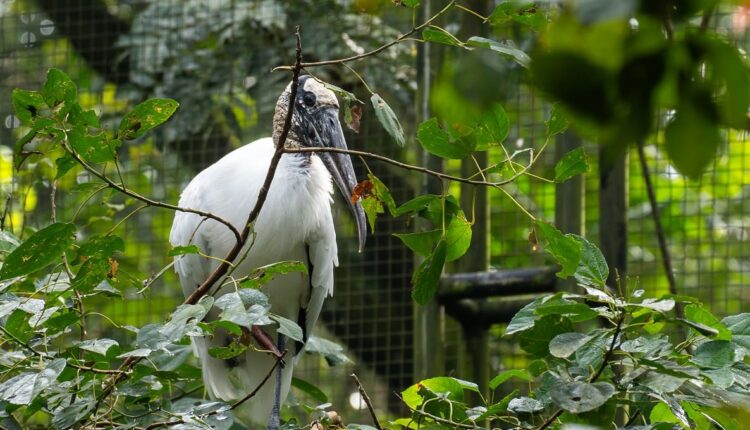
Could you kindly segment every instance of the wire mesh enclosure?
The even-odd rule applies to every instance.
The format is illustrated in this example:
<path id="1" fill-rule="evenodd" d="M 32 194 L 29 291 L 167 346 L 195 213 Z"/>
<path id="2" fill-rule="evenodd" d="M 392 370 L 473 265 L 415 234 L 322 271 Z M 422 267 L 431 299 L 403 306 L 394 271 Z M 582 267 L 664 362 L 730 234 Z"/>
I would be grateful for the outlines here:
<path id="1" fill-rule="evenodd" d="M 157 200 L 173 203 L 192 176 L 231 150 L 270 133 L 274 105 L 290 76 L 270 69 L 293 62 L 295 24 L 301 24 L 305 60 L 336 58 L 359 53 L 391 40 L 412 26 L 412 15 L 396 7 L 372 14 L 356 10 L 346 1 L 211 0 L 105 1 L 65 0 L 0 0 L 0 188 L 6 227 L 18 232 L 49 217 L 51 183 L 42 179 L 17 177 L 12 168 L 12 149 L 20 131 L 11 102 L 12 88 L 40 88 L 49 67 L 64 69 L 78 85 L 80 104 L 101 114 L 105 125 L 114 129 L 128 108 L 150 96 L 175 98 L 182 106 L 166 127 L 151 136 L 123 146 L 118 153 L 121 170 L 116 172 L 130 188 Z M 352 361 L 331 367 L 318 355 L 305 356 L 296 375 L 319 386 L 347 419 L 366 421 L 364 407 L 348 374 L 356 371 L 382 414 L 398 411 L 399 399 L 393 394 L 414 383 L 415 327 L 410 281 L 415 264 L 414 255 L 392 234 L 413 228 L 401 219 L 380 218 L 363 254 L 357 253 L 355 227 L 340 201 L 335 206 L 340 261 L 334 296 L 327 301 L 316 334 L 342 344 Z M 747 197 L 750 183 L 750 143 L 744 133 L 729 133 L 713 168 L 697 182 L 683 179 L 661 154 L 660 135 L 646 146 L 681 293 L 697 297 L 719 315 L 750 310 L 750 293 L 744 287 L 750 277 L 750 208 Z M 58 184 L 57 213 L 77 214 L 82 203 L 95 199 L 80 216 L 91 220 L 84 234 L 103 233 L 114 227 L 129 241 L 121 259 L 119 276 L 127 286 L 124 300 L 100 299 L 96 311 L 112 319 L 94 315 L 89 320 L 105 335 L 114 324 L 138 326 L 165 319 L 183 297 L 171 269 L 153 285 L 148 282 L 170 262 L 168 234 L 173 214 L 166 210 L 137 210 L 137 203 L 89 185 L 84 173 Z M 626 232 L 629 286 L 656 295 L 668 292 L 639 165 L 628 163 Z M 414 136 L 418 88 L 416 48 L 406 42 L 354 67 L 394 108 L 410 136 Z M 499 270 L 551 263 L 529 244 L 530 220 L 506 195 L 490 191 L 488 229 L 472 233 L 488 237 L 490 265 Z M 518 69 L 509 69 L 502 82 L 505 109 L 512 124 L 505 146 L 511 151 L 543 147 L 550 107 L 525 84 Z M 556 205 L 563 204 L 554 184 L 538 179 L 552 177 L 558 154 L 549 149 L 527 175 L 504 188 L 536 217 L 554 221 Z M 359 133 L 347 132 L 349 147 L 412 161 L 420 158 L 413 137 L 404 149 L 398 148 L 367 109 Z M 599 217 L 600 175 L 596 144 L 586 144 L 591 168 L 583 183 L 581 213 L 585 236 L 597 243 L 602 226 L 610 221 Z M 363 179 L 368 169 L 386 183 L 397 202 L 404 203 L 422 188 L 423 177 L 382 164 L 356 159 L 354 168 Z M 493 373 L 512 366 L 524 357 L 498 326 L 490 328 Z M 319 77 L 354 93 L 367 103 L 369 94 L 355 74 L 340 68 L 313 69 Z M 458 368 L 461 333 L 450 320 L 444 326 L 447 374 Z M 503 153 L 491 153 L 490 161 L 501 161 Z M 728 28 L 728 17 L 722 17 L 717 24 Z M 743 33 L 737 42 L 748 47 Z M 496 70 L 479 61 L 476 67 Z M 435 65 L 433 75 L 444 71 Z"/>

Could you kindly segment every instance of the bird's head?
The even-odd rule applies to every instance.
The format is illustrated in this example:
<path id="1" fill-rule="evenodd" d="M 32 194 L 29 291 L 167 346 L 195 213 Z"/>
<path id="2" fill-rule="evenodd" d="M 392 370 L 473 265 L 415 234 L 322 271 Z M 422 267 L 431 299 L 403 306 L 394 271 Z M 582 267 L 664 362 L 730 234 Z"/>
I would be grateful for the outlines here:
<path id="1" fill-rule="evenodd" d="M 285 144 L 287 148 L 306 147 L 326 147 L 342 149 L 348 149 L 339 119 L 339 105 L 334 93 L 314 78 L 307 76 L 301 76 L 298 83 L 291 128 Z M 318 152 L 317 156 L 322 160 L 350 209 L 357 225 L 360 253 L 364 249 L 367 229 L 364 211 L 360 202 L 352 203 L 352 192 L 357 183 L 355 172 L 349 155 L 344 153 Z M 291 91 L 291 82 L 279 98 L 274 116 L 274 142 L 278 142 L 287 113 Z"/>

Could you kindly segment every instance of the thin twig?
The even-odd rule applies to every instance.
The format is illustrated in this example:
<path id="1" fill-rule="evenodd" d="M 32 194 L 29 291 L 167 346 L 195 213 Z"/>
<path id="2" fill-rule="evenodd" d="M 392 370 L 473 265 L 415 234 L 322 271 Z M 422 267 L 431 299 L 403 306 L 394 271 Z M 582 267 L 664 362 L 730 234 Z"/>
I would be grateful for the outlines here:
<path id="1" fill-rule="evenodd" d="M 352 373 L 350 376 L 352 377 L 368 409 L 371 416 L 376 429 L 383 430 L 379 423 L 378 419 L 373 407 L 371 400 L 365 390 L 360 381 L 355 373 Z"/>
<path id="2" fill-rule="evenodd" d="M 639 142 L 637 146 L 638 153 L 642 174 L 647 192 L 651 209 L 651 213 L 662 258 L 662 263 L 664 268 L 668 283 L 670 294 L 677 295 L 676 280 L 673 271 L 671 257 L 662 224 L 654 189 L 643 146 L 643 142 Z M 684 317 L 681 306 L 676 306 L 676 312 L 679 319 Z"/>
<path id="3" fill-rule="evenodd" d="M 419 26 L 414 27 L 408 32 L 401 35 L 397 38 L 379 47 L 367 52 L 349 57 L 338 59 L 306 63 L 301 63 L 302 68 L 314 67 L 337 64 L 341 64 L 360 60 L 367 57 L 375 55 L 382 51 L 403 41 L 414 33 L 419 31 L 430 25 L 433 21 L 450 9 L 455 4 L 455 0 L 451 1 L 441 10 Z M 297 67 L 296 63 L 294 66 L 278 66 L 271 71 L 284 70 L 293 70 Z"/>
<path id="4" fill-rule="evenodd" d="M 455 176 L 432 170 L 423 167 L 401 162 L 388 157 L 373 153 L 363 151 L 339 148 L 321 147 L 301 147 L 299 148 L 289 148 L 284 152 L 291 153 L 324 152 L 341 153 L 374 159 L 380 161 L 408 170 L 415 171 L 435 177 L 439 179 L 448 180 L 474 185 L 480 185 L 494 187 L 505 185 L 512 182 L 527 171 L 534 164 L 531 163 L 507 179 L 494 182 L 482 180 L 474 180 L 462 177 Z"/>
<path id="5" fill-rule="evenodd" d="M 241 405 L 256 395 L 267 382 L 269 378 L 273 375 L 274 371 L 283 360 L 282 360 L 287 351 L 288 350 L 284 350 L 279 358 L 275 360 L 273 365 L 269 370 L 261 382 L 249 393 L 244 397 L 231 405 L 230 410 L 234 410 Z M 156 422 L 149 425 L 143 430 L 152 430 L 163 427 L 169 427 L 184 423 L 182 419 L 177 420 Z M 226 410 L 222 408 L 208 412 L 208 413 L 200 415 L 203 418 L 217 414 Z"/>
<path id="6" fill-rule="evenodd" d="M 288 350 L 281 351 L 280 357 L 277 357 L 273 365 L 269 370 L 262 381 L 258 385 L 255 389 L 246 395 L 246 396 L 232 404 L 231 409 L 232 411 L 256 395 L 259 391 L 265 384 L 271 376 L 282 361 Z"/>
<path id="7" fill-rule="evenodd" d="M 228 221 L 214 214 L 196 209 L 186 208 L 154 200 L 137 193 L 114 182 L 108 177 L 94 168 L 85 161 L 63 140 L 62 146 L 84 169 L 102 181 L 110 188 L 114 189 L 127 196 L 135 199 L 154 207 L 158 207 L 180 212 L 193 213 L 208 218 L 212 219 L 226 226 L 232 233 L 235 237 L 235 241 L 240 241 L 241 237 L 239 231 Z"/>

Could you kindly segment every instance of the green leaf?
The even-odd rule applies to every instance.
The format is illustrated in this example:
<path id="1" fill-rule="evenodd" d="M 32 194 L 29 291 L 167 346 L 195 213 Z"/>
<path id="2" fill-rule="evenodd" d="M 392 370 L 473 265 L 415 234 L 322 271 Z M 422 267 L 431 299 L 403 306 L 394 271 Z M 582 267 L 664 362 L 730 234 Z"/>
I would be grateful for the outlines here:
<path id="1" fill-rule="evenodd" d="M 549 356 L 549 345 L 554 338 L 559 334 L 573 331 L 573 326 L 569 319 L 557 314 L 552 314 L 543 316 L 536 321 L 533 327 L 521 333 L 518 338 L 520 347 L 534 358 L 543 358 Z"/>
<path id="2" fill-rule="evenodd" d="M 412 284 L 413 286 L 412 297 L 418 304 L 423 305 L 427 304 L 437 291 L 439 281 L 446 259 L 447 246 L 445 240 L 440 240 L 431 255 L 426 258 L 415 271 L 412 277 Z"/>
<path id="3" fill-rule="evenodd" d="M 411 233 L 395 233 L 394 236 L 398 237 L 409 249 L 418 254 L 425 257 L 431 254 L 435 244 L 442 238 L 442 230 L 432 230 L 431 231 Z"/>
<path id="4" fill-rule="evenodd" d="M 87 417 L 90 413 L 94 411 L 96 404 L 97 404 L 95 400 L 87 400 L 79 400 L 72 404 L 56 412 L 52 420 L 52 424 L 53 428 L 61 430 L 72 428 L 77 423 Z"/>
<path id="5" fill-rule="evenodd" d="M 508 410 L 515 413 L 535 413 L 544 410 L 544 404 L 538 400 L 528 397 L 518 397 L 520 398 L 515 398 L 509 401 L 508 406 Z"/>
<path id="6" fill-rule="evenodd" d="M 427 207 L 434 202 L 440 201 L 443 197 L 439 195 L 431 194 L 427 194 L 418 196 L 413 199 L 406 202 L 397 208 L 393 216 L 400 216 L 417 212 L 421 211 Z"/>
<path id="7" fill-rule="evenodd" d="M 3 266 L 0 270 L 0 280 L 3 280 L 32 273 L 56 261 L 73 242 L 76 229 L 73 224 L 65 223 L 54 223 L 38 231 L 32 235 L 5 258 Z"/>
<path id="8" fill-rule="evenodd" d="M 407 7 L 411 8 L 415 8 L 419 6 L 420 4 L 420 0 L 398 0 L 400 3 Z"/>
<path id="9" fill-rule="evenodd" d="M 316 336 L 310 336 L 305 344 L 305 352 L 308 353 L 322 355 L 326 360 L 329 366 L 336 366 L 342 364 L 352 363 L 352 360 L 344 353 L 344 349 L 341 345 L 326 339 Z"/>
<path id="10" fill-rule="evenodd" d="M 373 185 L 372 193 L 387 207 L 391 215 L 391 216 L 395 216 L 396 208 L 396 204 L 389 190 L 382 181 L 371 173 L 369 173 L 368 177 Z"/>
<path id="11" fill-rule="evenodd" d="M 724 340 L 714 340 L 700 344 L 696 349 L 692 361 L 699 366 L 709 368 L 721 368 L 733 364 L 737 359 L 735 352 L 735 346 L 732 342 Z"/>
<path id="12" fill-rule="evenodd" d="M 269 317 L 274 320 L 279 324 L 277 331 L 283 334 L 296 341 L 304 343 L 304 335 L 302 330 L 300 326 L 295 322 L 279 315 L 273 314 L 269 314 Z"/>
<path id="13" fill-rule="evenodd" d="M 273 279 L 280 276 L 286 275 L 293 272 L 299 272 L 303 274 L 308 274 L 307 265 L 299 261 L 282 261 L 270 264 L 254 269 L 246 279 L 240 282 L 240 287 L 244 289 L 248 288 L 257 289 L 269 282 Z"/>
<path id="14" fill-rule="evenodd" d="M 708 327 L 714 331 L 715 333 L 708 335 L 718 340 L 732 340 L 732 332 L 715 316 L 708 310 L 700 305 L 690 304 L 685 307 L 684 311 L 686 319 L 692 323 Z M 693 328 L 700 331 L 697 327 L 693 326 Z M 702 330 L 702 334 L 707 335 Z"/>
<path id="15" fill-rule="evenodd" d="M 110 264 L 106 258 L 89 258 L 82 264 L 71 284 L 76 291 L 86 293 L 93 291 L 101 282 L 108 278 L 108 275 L 111 268 Z"/>
<path id="16" fill-rule="evenodd" d="M 402 399 L 407 406 L 413 409 L 419 408 L 426 398 L 420 393 L 420 389 L 424 387 L 436 394 L 442 394 L 446 395 L 448 399 L 458 402 L 463 401 L 463 386 L 455 378 L 449 377 L 436 377 L 423 380 L 409 387 L 402 392 Z"/>
<path id="17" fill-rule="evenodd" d="M 582 252 L 582 244 L 574 238 L 570 236 L 564 235 L 552 225 L 542 221 L 537 220 L 535 224 L 540 237 L 545 240 L 545 248 L 557 261 L 561 266 L 561 270 L 557 273 L 557 277 L 566 278 L 574 274 L 578 268 Z"/>
<path id="18" fill-rule="evenodd" d="M 99 131 L 95 134 L 90 134 L 85 126 L 81 125 L 76 125 L 68 133 L 68 140 L 72 149 L 83 159 L 91 163 L 101 163 L 115 160 L 116 155 L 116 151 L 121 142 L 118 140 L 110 140 L 104 131 Z"/>
<path id="19" fill-rule="evenodd" d="M 232 292 L 223 295 L 216 299 L 214 305 L 223 311 L 219 316 L 221 320 L 229 321 L 243 327 L 250 328 L 254 325 L 265 325 L 270 322 L 268 319 L 268 308 L 264 306 L 256 304 L 251 306 L 249 311 L 247 310 L 239 292 Z"/>
<path id="20" fill-rule="evenodd" d="M 132 140 L 141 136 L 150 130 L 164 123 L 172 116 L 179 106 L 178 102 L 172 99 L 160 99 L 156 98 L 147 100 L 137 105 L 129 112 L 125 115 L 120 124 L 118 132 L 118 138 L 125 140 Z"/>
<path id="21" fill-rule="evenodd" d="M 750 352 L 750 313 L 741 313 L 743 314 L 734 315 L 726 317 L 721 321 L 732 333 L 732 340 Z"/>
<path id="22" fill-rule="evenodd" d="M 323 391 L 314 385 L 306 381 L 299 378 L 293 377 L 292 380 L 291 385 L 296 388 L 300 390 L 308 395 L 320 404 L 328 403 L 329 402 L 328 398 Z"/>
<path id="23" fill-rule="evenodd" d="M 55 160 L 56 170 L 55 179 L 59 179 L 65 175 L 69 171 L 78 164 L 78 163 L 73 156 L 66 152 L 63 156 L 60 157 Z"/>
<path id="24" fill-rule="evenodd" d="M 71 110 L 76 103 L 77 93 L 77 88 L 70 78 L 62 71 L 58 69 L 52 68 L 48 72 L 46 81 L 42 92 L 45 103 L 53 110 L 57 108 L 62 103 L 64 104 L 58 113 L 63 114 Z"/>
<path id="25" fill-rule="evenodd" d="M 443 158 L 454 159 L 462 159 L 474 152 L 474 146 L 459 139 L 454 139 L 444 130 L 440 126 L 436 117 L 423 122 L 418 126 L 417 137 L 425 150 L 433 154 Z"/>
<path id="26" fill-rule="evenodd" d="M 564 132 L 568 129 L 568 122 L 562 114 L 559 107 L 558 102 L 552 105 L 549 119 L 545 121 L 546 129 L 546 135 L 548 138 Z"/>
<path id="27" fill-rule="evenodd" d="M 507 137 L 510 129 L 510 121 L 502 105 L 496 103 L 492 108 L 485 111 L 473 132 L 473 137 L 475 140 L 476 146 L 475 150 L 480 151 L 487 150 L 494 147 L 500 146 Z"/>
<path id="28" fill-rule="evenodd" d="M 606 286 L 606 282 L 609 275 L 609 269 L 605 259 L 599 248 L 581 236 L 570 235 L 580 242 L 581 246 L 581 256 L 579 264 L 574 275 L 575 279 L 580 283 L 584 285 L 602 288 Z"/>
<path id="29" fill-rule="evenodd" d="M 606 382 L 599 382 L 591 384 L 580 382 L 568 382 L 570 383 L 559 384 L 552 388 L 550 393 L 553 401 L 561 408 L 569 412 L 577 414 L 594 410 L 601 406 L 615 394 L 615 390 L 614 386 Z"/>
<path id="30" fill-rule="evenodd" d="M 717 123 L 704 112 L 705 108 L 698 103 L 712 103 L 710 96 L 693 101 L 684 96 L 679 108 L 671 121 L 667 124 L 664 135 L 667 153 L 677 171 L 693 179 L 699 178 L 705 169 L 711 164 L 715 157 L 721 140 Z"/>
<path id="31" fill-rule="evenodd" d="M 591 340 L 591 337 L 585 334 L 576 332 L 569 333 L 563 333 L 556 336 L 549 342 L 549 351 L 552 356 L 560 358 L 567 358 L 574 354 L 579 348 Z"/>
<path id="32" fill-rule="evenodd" d="M 523 67 L 528 68 L 531 60 L 528 54 L 514 46 L 512 43 L 506 43 L 493 40 L 482 37 L 474 36 L 467 40 L 466 45 L 473 47 L 478 47 L 492 50 L 510 58 Z"/>
<path id="33" fill-rule="evenodd" d="M 359 200 L 367 217 L 370 228 L 372 233 L 375 234 L 375 224 L 378 214 L 384 213 L 383 205 L 379 199 L 372 195 Z"/>
<path id="34" fill-rule="evenodd" d="M 105 356 L 107 355 L 107 351 L 113 346 L 120 345 L 117 341 L 111 339 L 105 338 L 101 338 L 97 339 L 93 339 L 84 341 L 78 344 L 78 348 L 98 354 Z"/>
<path id="35" fill-rule="evenodd" d="M 96 128 L 100 128 L 100 122 L 98 116 L 94 110 L 88 110 L 84 111 L 79 105 L 74 105 L 68 117 L 69 122 L 74 125 L 81 125 Z"/>
<path id="36" fill-rule="evenodd" d="M 395 114 L 388 104 L 383 100 L 381 96 L 375 93 L 371 97 L 371 101 L 377 117 L 380 122 L 386 131 L 396 142 L 399 146 L 403 147 L 405 144 L 405 139 L 404 132 Z"/>
<path id="37" fill-rule="evenodd" d="M 579 147 L 564 155 L 555 166 L 555 182 L 563 182 L 576 175 L 588 172 L 589 168 L 586 155 L 583 147 Z"/>
<path id="38" fill-rule="evenodd" d="M 464 216 L 463 212 L 452 217 L 446 229 L 445 237 L 446 245 L 446 262 L 453 261 L 463 256 L 468 250 L 470 246 L 472 237 L 472 226 Z"/>
<path id="39" fill-rule="evenodd" d="M 42 94 L 36 91 L 29 91 L 21 89 L 14 89 L 12 93 L 12 102 L 16 116 L 18 117 L 20 121 L 26 125 L 31 124 L 36 119 L 38 115 L 46 106 Z"/>
<path id="40" fill-rule="evenodd" d="M 170 249 L 167 254 L 169 257 L 173 257 L 181 255 L 192 254 L 200 254 L 201 250 L 197 245 L 187 245 L 185 246 L 176 246 Z"/>
<path id="41" fill-rule="evenodd" d="M 214 304 L 214 298 L 211 296 L 203 296 L 196 305 L 187 304 L 181 305 L 173 312 L 169 321 L 162 326 L 157 328 L 158 332 L 154 333 L 164 337 L 166 340 L 174 342 L 179 341 L 183 336 L 191 331 L 196 327 L 198 322 L 204 318 Z M 141 337 L 141 331 L 138 336 Z M 216 302 L 220 301 L 217 298 Z"/>
<path id="42" fill-rule="evenodd" d="M 535 312 L 535 309 L 542 304 L 543 304 L 544 300 L 548 299 L 552 296 L 547 296 L 543 297 L 540 297 L 534 300 L 522 308 L 511 320 L 506 328 L 504 335 L 506 336 L 525 331 L 532 328 L 538 318 Z"/>
<path id="43" fill-rule="evenodd" d="M 208 352 L 212 357 L 223 360 L 227 360 L 238 356 L 243 353 L 247 350 L 247 346 L 240 343 L 235 340 L 233 340 L 228 346 L 224 347 L 215 347 L 209 348 Z"/>
<path id="44" fill-rule="evenodd" d="M 124 241 L 120 237 L 112 235 L 104 236 L 97 235 L 91 237 L 85 242 L 81 244 L 77 252 L 78 256 L 92 257 L 93 256 L 108 257 L 112 256 L 115 252 L 123 252 L 125 248 Z"/>
<path id="45" fill-rule="evenodd" d="M 489 389 L 494 390 L 502 384 L 511 378 L 516 378 L 520 379 L 524 381 L 532 381 L 532 376 L 526 370 L 520 369 L 511 369 L 502 372 L 494 377 L 489 383 Z"/>
<path id="46" fill-rule="evenodd" d="M 435 42 L 447 45 L 454 46 L 462 46 L 462 43 L 447 31 L 439 27 L 429 26 L 422 31 L 422 36 L 423 40 L 431 42 Z"/>
<path id="47" fill-rule="evenodd" d="M 20 245 L 21 241 L 10 231 L 0 230 L 0 253 L 7 253 L 12 251 Z"/>
<path id="48" fill-rule="evenodd" d="M 67 364 L 65 359 L 60 358 L 47 363 L 44 369 L 37 373 L 29 372 L 22 373 L 4 381 L 0 386 L 0 399 L 15 405 L 28 405 L 41 393 L 54 383 Z"/>

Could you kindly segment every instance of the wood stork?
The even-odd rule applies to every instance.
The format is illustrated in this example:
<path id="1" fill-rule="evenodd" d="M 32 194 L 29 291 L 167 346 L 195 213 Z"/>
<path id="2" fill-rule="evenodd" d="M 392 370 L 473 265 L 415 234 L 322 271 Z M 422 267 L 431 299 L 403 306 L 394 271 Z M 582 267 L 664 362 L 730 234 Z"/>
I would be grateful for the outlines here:
<path id="1" fill-rule="evenodd" d="M 285 260 L 303 261 L 307 266 L 308 274 L 292 273 L 272 280 L 261 289 L 268 296 L 272 312 L 299 323 L 306 340 L 319 316 L 324 299 L 333 292 L 333 272 L 338 263 L 334 223 L 331 212 L 333 179 L 356 220 L 360 253 L 364 247 L 366 232 L 364 212 L 359 203 L 352 204 L 350 197 L 357 180 L 349 156 L 341 153 L 287 153 L 282 156 L 263 207 L 254 226 L 255 238 L 246 258 L 240 264 L 232 276 L 240 277 L 261 266 Z M 179 206 L 208 211 L 223 218 L 241 230 L 256 202 L 284 123 L 291 93 L 291 82 L 278 100 L 273 120 L 273 137 L 260 139 L 233 151 L 198 174 L 182 192 Z M 226 345 L 234 338 L 226 332 L 217 332 L 211 337 L 193 337 L 193 347 L 201 362 L 205 387 L 210 397 L 230 401 L 242 398 L 257 386 L 273 365 L 275 357 L 251 348 L 241 355 L 230 360 L 211 358 L 207 349 Z M 347 148 L 338 116 L 339 106 L 334 93 L 313 78 L 303 75 L 299 80 L 291 128 L 285 147 L 321 147 Z M 286 347 L 293 356 L 263 387 L 256 396 L 234 411 L 242 423 L 268 424 L 269 428 L 278 427 L 278 403 L 286 398 L 291 384 L 293 366 L 305 345 L 297 343 Z M 206 255 L 223 258 L 234 245 L 234 237 L 226 226 L 192 213 L 176 212 L 169 239 L 173 246 L 196 244 Z M 205 280 L 218 265 L 218 261 L 192 254 L 176 257 L 175 268 L 186 296 Z M 270 326 L 263 329 L 273 341 L 283 347 L 285 337 Z M 217 297 L 235 288 L 229 285 L 216 292 Z M 207 318 L 217 318 L 219 312 L 214 308 Z"/>

